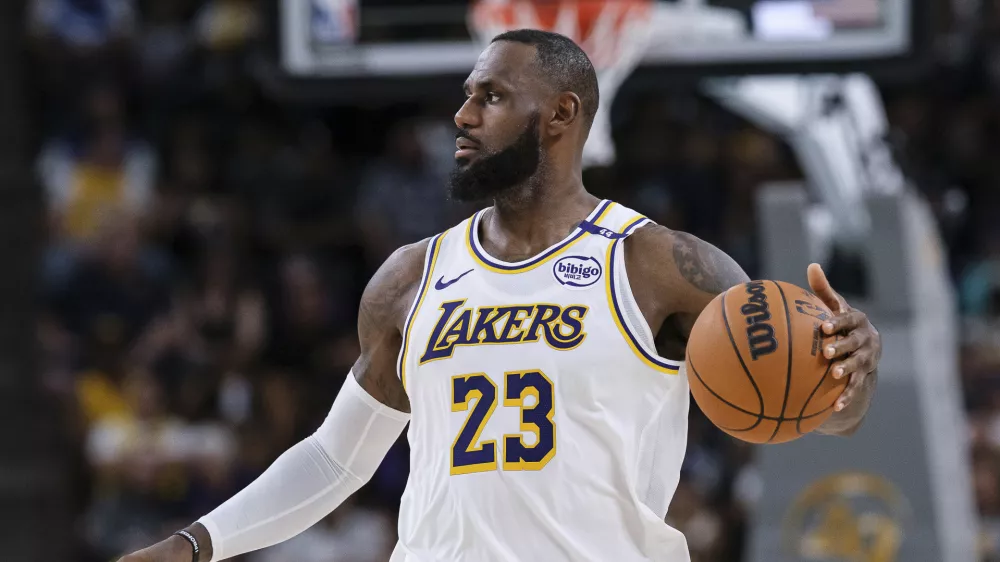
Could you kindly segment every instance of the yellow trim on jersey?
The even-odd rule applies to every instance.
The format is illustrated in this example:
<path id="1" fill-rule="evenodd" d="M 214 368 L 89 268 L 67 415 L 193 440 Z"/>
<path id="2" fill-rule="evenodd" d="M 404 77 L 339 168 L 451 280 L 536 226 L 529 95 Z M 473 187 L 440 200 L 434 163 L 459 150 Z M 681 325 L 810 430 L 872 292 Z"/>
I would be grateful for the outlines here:
<path id="1" fill-rule="evenodd" d="M 620 333 L 635 355 L 647 365 L 656 370 L 668 374 L 675 375 L 679 374 L 679 369 L 672 369 L 657 364 L 652 361 L 639 349 L 620 318 L 612 291 L 613 275 L 614 270 L 612 265 L 613 249 L 620 240 L 611 242 L 608 246 L 605 264 L 606 292 L 610 313 Z M 624 234 L 629 227 L 646 218 L 640 214 L 625 222 L 618 234 Z"/>
<path id="2" fill-rule="evenodd" d="M 416 304 L 406 320 L 405 328 L 405 332 L 402 343 L 402 354 L 399 369 L 401 382 L 404 390 L 408 393 L 406 382 L 406 377 L 407 353 L 410 351 L 409 344 L 413 323 L 418 314 L 425 297 L 429 291 L 434 271 L 442 243 L 449 230 L 436 237 L 432 242 L 430 250 L 431 254 L 429 262 L 422 284 L 418 290 L 419 293 L 416 298 Z"/>
<path id="3" fill-rule="evenodd" d="M 469 226 L 466 233 L 465 240 L 466 246 L 469 254 L 476 263 L 487 270 L 497 273 L 506 274 L 514 274 L 527 272 L 535 269 L 547 263 L 591 234 L 585 231 L 581 232 L 576 238 L 555 249 L 551 254 L 537 261 L 533 261 L 523 266 L 503 269 L 494 266 L 482 260 L 477 254 L 472 245 L 472 241 L 474 237 L 473 229 L 477 222 L 476 217 L 469 219 Z M 603 210 L 594 218 L 593 223 L 596 227 L 600 222 L 617 203 L 610 200 Z"/>

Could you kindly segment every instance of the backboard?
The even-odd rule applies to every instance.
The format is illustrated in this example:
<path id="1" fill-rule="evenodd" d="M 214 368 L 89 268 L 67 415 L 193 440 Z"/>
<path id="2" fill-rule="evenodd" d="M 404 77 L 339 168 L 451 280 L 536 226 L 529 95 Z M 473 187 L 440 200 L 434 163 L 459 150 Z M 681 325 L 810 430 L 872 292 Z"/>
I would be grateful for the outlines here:
<path id="1" fill-rule="evenodd" d="M 636 73 L 648 78 L 765 73 L 867 71 L 909 60 L 921 48 L 921 15 L 917 13 L 919 3 L 911 0 L 657 0 L 653 21 L 653 39 Z M 282 72 L 290 78 L 331 80 L 344 87 L 356 81 L 456 76 L 464 76 L 472 68 L 480 49 L 472 42 L 467 27 L 468 0 L 280 0 L 278 7 L 278 55 Z"/>

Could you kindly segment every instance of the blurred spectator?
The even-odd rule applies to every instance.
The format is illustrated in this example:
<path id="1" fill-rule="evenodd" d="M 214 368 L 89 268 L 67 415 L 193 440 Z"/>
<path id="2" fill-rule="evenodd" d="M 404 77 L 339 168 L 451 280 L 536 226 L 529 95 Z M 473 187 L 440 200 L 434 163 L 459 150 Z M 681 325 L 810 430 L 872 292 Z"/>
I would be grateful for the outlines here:
<path id="1" fill-rule="evenodd" d="M 201 362 L 223 372 L 233 371 L 246 373 L 261 350 L 265 334 L 265 314 L 263 297 L 257 288 L 247 283 L 245 273 L 238 265 L 234 253 L 227 248 L 210 248 L 205 254 L 195 276 L 181 288 L 176 300 L 176 309 L 181 325 L 180 331 L 185 339 L 184 348 Z"/>
<path id="2" fill-rule="evenodd" d="M 345 332 L 353 335 L 353 322 L 356 312 L 353 306 L 336 291 L 337 279 L 324 278 L 319 264 L 313 259 L 300 254 L 286 259 L 280 264 L 278 284 L 270 299 L 268 331 L 269 339 L 265 354 L 267 364 L 292 370 L 317 377 L 342 376 L 347 373 L 331 373 L 331 369 L 335 364 L 334 351 L 340 336 Z"/>
<path id="3" fill-rule="evenodd" d="M 112 480 L 122 484 L 150 485 L 158 469 L 170 464 L 214 460 L 228 460 L 233 452 L 233 436 L 219 426 L 212 424 L 197 426 L 186 423 L 170 415 L 167 410 L 165 397 L 155 378 L 137 370 L 125 379 L 123 388 L 128 408 L 125 412 L 101 417 L 93 425 L 88 437 L 87 451 L 90 462 Z"/>
<path id="4" fill-rule="evenodd" d="M 49 309 L 56 326 L 78 342 L 90 346 L 128 351 L 146 338 L 154 337 L 158 328 L 156 324 L 165 318 L 170 304 L 169 280 L 165 264 L 142 246 L 136 218 L 125 214 L 107 216 L 107 222 L 101 225 L 95 246 L 83 254 L 68 267 L 64 276 L 52 280 L 49 287 Z"/>
<path id="5" fill-rule="evenodd" d="M 137 38 L 136 57 L 141 80 L 147 94 L 165 103 L 169 103 L 169 96 L 191 90 L 192 81 L 183 76 L 183 72 L 191 73 L 197 46 L 196 36 L 191 27 L 190 21 L 193 14 L 192 0 L 149 0 L 146 4 L 142 19 L 141 32 Z"/>
<path id="6" fill-rule="evenodd" d="M 79 53 L 98 55 L 100 49 L 110 46 L 117 42 L 131 37 L 135 29 L 136 15 L 132 0 L 31 0 L 29 15 L 29 28 L 34 37 L 54 43 L 60 47 Z"/>
<path id="7" fill-rule="evenodd" d="M 682 132 L 677 121 L 673 119 L 670 110 L 670 101 L 656 95 L 647 95 L 637 101 L 628 124 L 629 134 L 620 140 L 621 182 L 632 190 L 622 193 L 622 185 L 615 186 L 614 190 L 606 196 L 643 210 L 651 219 L 672 228 L 682 228 L 684 212 L 680 204 L 682 194 L 673 180 L 672 173 L 680 162 L 677 146 Z"/>
<path id="8" fill-rule="evenodd" d="M 681 157 L 676 176 L 677 194 L 681 202 L 683 217 L 674 220 L 680 228 L 706 240 L 718 240 L 722 237 L 723 222 L 727 207 L 726 186 L 726 168 L 721 161 L 723 154 L 713 131 L 697 127 L 687 135 L 681 146 Z"/>
<path id="9" fill-rule="evenodd" d="M 171 398 L 175 412 L 192 420 L 221 417 L 234 425 L 249 421 L 252 389 L 250 377 L 256 370 L 256 360 L 260 354 L 265 335 L 265 313 L 263 297 L 255 285 L 247 283 L 233 253 L 224 248 L 212 248 L 205 252 L 196 271 L 176 287 L 166 335 L 158 340 L 152 340 L 133 354 L 137 360 L 156 369 L 156 376 L 172 388 Z"/>
<path id="10" fill-rule="evenodd" d="M 405 121 L 395 126 L 389 133 L 385 154 L 369 168 L 361 183 L 357 213 L 357 222 L 369 249 L 369 264 L 376 267 L 398 247 L 415 242 L 449 228 L 458 211 L 458 206 L 448 201 L 446 189 L 447 177 L 437 172 L 428 160 L 420 140 L 418 121 Z"/>
<path id="11" fill-rule="evenodd" d="M 262 227 L 268 248 L 279 255 L 292 252 L 321 253 L 331 256 L 341 249 L 356 242 L 357 236 L 348 203 L 355 197 L 347 183 L 350 179 L 340 156 L 334 149 L 329 129 L 319 122 L 312 122 L 302 128 L 294 151 L 288 151 L 278 163 L 280 178 L 271 185 L 261 186 Z"/>
<path id="12" fill-rule="evenodd" d="M 256 4 L 251 0 L 210 0 L 203 5 L 196 17 L 195 24 L 196 33 L 200 44 L 210 50 L 225 51 L 244 46 L 247 42 L 255 38 L 260 31 L 261 24 Z"/>
<path id="13" fill-rule="evenodd" d="M 126 123 L 121 93 L 110 83 L 100 83 L 85 94 L 84 122 L 81 130 L 55 138 L 47 143 L 38 160 L 38 170 L 47 196 L 52 237 L 56 247 L 65 246 L 71 248 L 87 243 L 102 224 L 114 213 L 126 212 L 141 220 L 151 205 L 156 171 L 156 158 L 150 146 L 134 136 Z"/>
<path id="14" fill-rule="evenodd" d="M 757 276 L 757 234 L 755 218 L 755 193 L 762 183 L 784 179 L 792 175 L 786 170 L 779 142 L 756 129 L 745 128 L 729 135 L 726 150 L 728 176 L 728 189 L 725 199 L 725 210 L 717 244 L 738 262 L 753 279 Z"/>
<path id="15" fill-rule="evenodd" d="M 189 424 L 169 414 L 163 392 L 154 378 L 137 370 L 127 376 L 122 387 L 128 408 L 125 412 L 101 417 L 94 422 L 87 436 L 87 457 L 97 472 L 97 502 L 88 522 L 92 540 L 102 555 L 111 556 L 136 545 L 126 543 L 131 537 L 119 533 L 120 529 L 131 529 L 138 544 L 155 536 L 171 514 L 171 506 L 183 502 L 191 471 L 201 466 L 223 466 L 229 462 L 234 452 L 234 436 L 219 424 Z"/>
<path id="16" fill-rule="evenodd" d="M 687 482 L 682 480 L 675 493 L 668 513 L 667 520 L 669 524 L 685 534 L 691 554 L 691 562 L 712 562 L 719 560 L 720 548 L 723 530 L 722 523 L 718 515 L 707 506 L 703 497 Z"/>
<path id="17" fill-rule="evenodd" d="M 1000 230 L 991 225 L 987 234 L 982 236 L 983 248 L 978 258 L 967 266 L 960 279 L 959 292 L 961 299 L 961 309 L 964 314 L 970 317 L 983 319 L 990 318 L 995 319 L 1000 317 Z"/>
<path id="18" fill-rule="evenodd" d="M 201 267 L 205 251 L 225 246 L 227 251 L 241 252 L 246 250 L 247 243 L 240 235 L 239 204 L 224 191 L 219 180 L 220 171 L 213 160 L 208 133 L 202 119 L 196 114 L 189 114 L 171 124 L 167 137 L 169 144 L 164 152 L 166 165 L 156 195 L 155 211 L 148 216 L 147 229 L 155 243 L 171 254 L 184 271 L 193 271 Z"/>
<path id="19" fill-rule="evenodd" d="M 291 560 L 298 562 L 383 562 L 389 558 L 395 545 L 395 524 L 384 513 L 359 506 L 354 498 L 350 498 L 334 512 L 313 527 L 287 542 L 259 552 L 250 557 L 251 562 L 285 562 Z"/>
<path id="20" fill-rule="evenodd" d="M 41 106 L 44 110 L 42 121 L 49 125 L 58 126 L 72 117 L 71 109 L 79 93 L 80 86 L 97 74 L 106 72 L 121 73 L 128 67 L 130 42 L 135 32 L 137 16 L 133 0 L 30 0 L 27 27 L 35 62 L 31 78 L 37 81 Z"/>
<path id="21" fill-rule="evenodd" d="M 63 275 L 51 278 L 46 289 L 47 311 L 42 321 L 44 341 L 50 356 L 48 384 L 74 395 L 76 407 L 83 420 L 91 422 L 105 416 L 122 413 L 125 408 L 119 385 L 140 349 L 156 346 L 170 336 L 168 316 L 170 301 L 168 281 L 163 263 L 142 249 L 134 217 L 113 214 L 101 228 L 96 246 L 69 263 Z"/>

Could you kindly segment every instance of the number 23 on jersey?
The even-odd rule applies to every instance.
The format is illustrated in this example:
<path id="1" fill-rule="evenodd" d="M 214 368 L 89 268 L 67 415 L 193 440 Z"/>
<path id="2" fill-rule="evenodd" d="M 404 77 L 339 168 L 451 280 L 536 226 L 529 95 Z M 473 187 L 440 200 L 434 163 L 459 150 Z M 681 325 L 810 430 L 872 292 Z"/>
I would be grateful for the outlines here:
<path id="1" fill-rule="evenodd" d="M 504 434 L 502 445 L 503 470 L 541 470 L 555 454 L 556 446 L 554 415 L 554 396 L 552 382 L 539 369 L 505 373 L 503 406 L 520 408 L 520 434 Z M 452 377 L 452 412 L 470 411 L 452 445 L 450 474 L 456 475 L 497 470 L 497 440 L 479 441 L 481 434 L 497 405 L 498 386 L 484 373 L 475 373 Z M 524 443 L 523 434 L 526 430 L 536 435 L 535 443 L 531 445 Z M 534 399 L 533 404 L 525 405 L 525 399 L 531 395 Z"/>

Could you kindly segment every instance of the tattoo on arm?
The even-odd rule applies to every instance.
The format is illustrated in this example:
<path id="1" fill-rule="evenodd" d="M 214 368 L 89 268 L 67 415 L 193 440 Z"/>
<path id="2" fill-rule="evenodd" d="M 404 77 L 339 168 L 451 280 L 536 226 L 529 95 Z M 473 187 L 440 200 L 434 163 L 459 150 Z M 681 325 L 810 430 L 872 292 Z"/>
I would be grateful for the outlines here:
<path id="1" fill-rule="evenodd" d="M 383 404 L 400 411 L 409 412 L 410 408 L 408 397 L 397 374 L 396 364 L 402 343 L 402 319 L 408 310 L 423 271 L 423 259 L 428 245 L 426 241 L 398 249 L 375 274 L 365 290 L 359 309 L 358 328 L 361 353 L 353 368 L 354 376 L 363 389 Z"/>
<path id="2" fill-rule="evenodd" d="M 732 258 L 717 248 L 689 234 L 681 232 L 674 232 L 673 255 L 678 268 L 684 279 L 693 286 L 701 291 L 715 295 L 723 292 L 735 285 L 749 281 L 748 276 Z"/>
<path id="3" fill-rule="evenodd" d="M 697 317 L 714 297 L 733 286 L 749 281 L 748 277 L 733 259 L 717 248 L 690 234 L 674 231 L 659 225 L 647 225 L 638 230 L 625 241 L 625 258 L 633 295 L 656 338 L 657 351 L 662 356 L 675 359 L 683 358 L 688 336 Z"/>
<path id="4" fill-rule="evenodd" d="M 409 412 L 409 401 L 401 382 L 396 376 L 395 367 L 395 360 L 401 344 L 401 335 L 393 346 L 393 340 L 397 339 L 388 334 L 380 333 L 386 331 L 385 322 L 392 304 L 384 293 L 376 296 L 373 303 L 363 298 L 359 311 L 359 334 L 362 340 L 362 352 L 352 370 L 358 383 L 363 389 L 380 402 L 399 411 Z M 391 353 L 394 348 L 396 354 Z"/>

